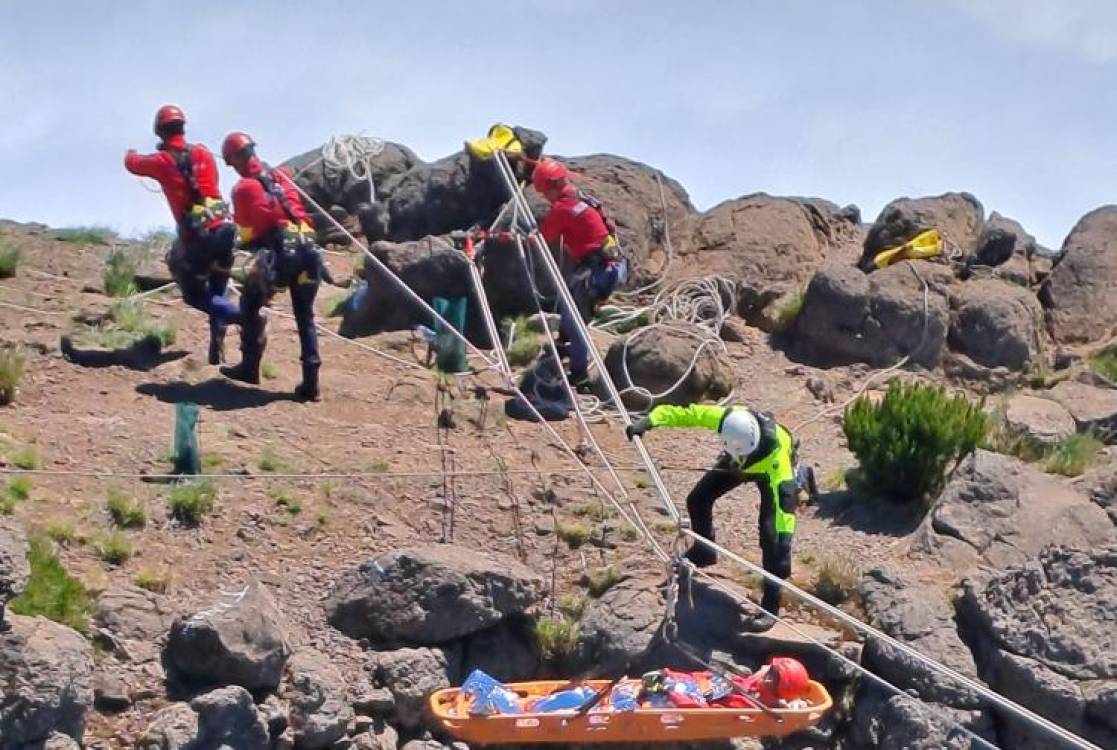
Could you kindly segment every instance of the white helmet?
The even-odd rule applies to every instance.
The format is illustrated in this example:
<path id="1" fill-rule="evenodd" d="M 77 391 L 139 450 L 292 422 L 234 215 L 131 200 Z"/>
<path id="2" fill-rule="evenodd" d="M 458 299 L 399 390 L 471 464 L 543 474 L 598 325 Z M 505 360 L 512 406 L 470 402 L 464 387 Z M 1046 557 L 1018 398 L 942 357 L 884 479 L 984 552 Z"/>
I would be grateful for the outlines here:
<path id="1" fill-rule="evenodd" d="M 725 449 L 733 458 L 744 458 L 753 452 L 758 446 L 760 439 L 760 426 L 752 412 L 746 409 L 734 409 L 727 414 L 721 426 L 720 435 Z"/>

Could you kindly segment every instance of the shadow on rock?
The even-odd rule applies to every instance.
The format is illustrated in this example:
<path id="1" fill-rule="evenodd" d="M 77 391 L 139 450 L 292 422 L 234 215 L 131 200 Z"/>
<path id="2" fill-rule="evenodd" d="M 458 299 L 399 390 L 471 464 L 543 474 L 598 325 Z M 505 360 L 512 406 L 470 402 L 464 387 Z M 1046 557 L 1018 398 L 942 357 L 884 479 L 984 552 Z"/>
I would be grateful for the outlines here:
<path id="1" fill-rule="evenodd" d="M 161 342 L 156 337 L 146 337 L 135 342 L 126 348 L 112 349 L 103 349 L 97 348 L 83 349 L 76 347 L 69 336 L 63 336 L 60 343 L 61 352 L 66 360 L 83 367 L 98 368 L 119 366 L 139 371 L 149 371 L 163 364 L 183 358 L 189 353 L 185 351 L 163 351 Z"/>
<path id="2" fill-rule="evenodd" d="M 817 517 L 830 520 L 834 523 L 846 526 L 856 531 L 900 537 L 913 533 L 919 526 L 924 516 L 921 504 L 903 504 L 859 497 L 853 491 L 843 491 L 822 493 L 817 502 Z"/>
<path id="3" fill-rule="evenodd" d="M 205 382 L 193 384 L 180 381 L 169 383 L 150 383 L 142 384 L 136 388 L 137 393 L 152 396 L 165 403 L 193 402 L 220 411 L 227 411 L 261 407 L 276 401 L 294 401 L 293 394 L 272 392 L 244 386 L 219 378 L 215 378 Z"/>

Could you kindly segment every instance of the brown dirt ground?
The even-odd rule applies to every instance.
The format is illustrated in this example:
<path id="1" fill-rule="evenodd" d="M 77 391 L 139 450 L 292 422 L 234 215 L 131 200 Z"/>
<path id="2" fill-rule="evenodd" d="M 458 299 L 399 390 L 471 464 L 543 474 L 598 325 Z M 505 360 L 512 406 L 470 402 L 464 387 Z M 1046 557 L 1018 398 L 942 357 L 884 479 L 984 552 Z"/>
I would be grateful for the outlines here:
<path id="1" fill-rule="evenodd" d="M 148 527 L 128 533 L 137 552 L 120 567 L 101 562 L 90 545 L 73 544 L 62 549 L 63 562 L 94 590 L 132 581 L 142 569 L 165 570 L 171 574 L 169 597 L 185 611 L 212 603 L 221 591 L 237 591 L 251 575 L 263 577 L 290 621 L 293 642 L 331 653 L 346 673 L 363 675 L 361 648 L 326 625 L 322 603 L 337 576 L 378 551 L 441 540 L 445 518 L 434 404 L 436 379 L 431 373 L 398 365 L 336 338 L 321 336 L 324 401 L 305 405 L 288 398 L 300 375 L 293 319 L 272 315 L 266 361 L 276 373 L 256 390 L 233 385 L 205 362 L 206 324 L 174 294 L 159 295 L 147 307 L 156 316 L 174 321 L 179 335 L 170 350 L 183 355 L 148 371 L 79 367 L 61 358 L 58 341 L 78 311 L 104 312 L 111 300 L 96 291 L 109 247 L 58 242 L 31 226 L 6 225 L 6 231 L 25 248 L 17 277 L 0 281 L 0 343 L 24 345 L 28 364 L 16 403 L 0 410 L 0 464 L 8 467 L 15 446 L 35 444 L 44 469 L 139 474 L 167 472 L 175 400 L 194 400 L 203 406 L 199 430 L 202 449 L 214 461 L 209 470 L 240 475 L 220 480 L 216 511 L 196 529 L 178 527 L 167 518 L 165 485 L 125 477 L 35 476 L 31 498 L 16 507 L 15 517 L 30 529 L 63 520 L 90 534 L 109 527 L 105 493 L 112 487 L 146 503 Z M 458 478 L 454 542 L 519 555 L 548 578 L 556 566 L 559 594 L 575 591 L 582 572 L 622 561 L 661 574 L 642 542 L 622 533 L 616 518 L 595 523 L 595 540 L 576 551 L 555 543 L 552 515 L 569 524 L 577 508 L 595 499 L 588 481 L 538 425 L 504 420 L 500 399 L 491 402 L 484 430 L 476 426 L 477 404 L 469 396 L 455 400 L 458 427 L 449 436 L 460 470 L 493 472 L 499 455 L 512 471 L 510 499 L 498 474 Z M 865 370 L 841 368 L 823 371 L 793 363 L 770 346 L 767 335 L 750 328 L 745 343 L 729 345 L 739 400 L 774 412 L 785 424 L 794 425 L 825 407 L 804 385 L 812 375 L 830 384 L 840 401 L 853 391 Z M 879 534 L 869 524 L 849 522 L 838 493 L 820 506 L 802 509 L 796 543 L 798 581 L 810 582 L 812 566 L 828 557 L 846 558 L 861 567 L 885 561 L 906 566 L 904 533 Z M 647 444 L 665 466 L 666 483 L 680 508 L 693 481 L 718 452 L 715 436 L 691 430 L 650 434 Z M 593 426 L 648 522 L 665 546 L 674 542 L 674 531 L 637 464 L 638 459 L 615 422 Z M 721 542 L 757 561 L 754 490 L 747 487 L 723 499 L 716 512 Z M 803 459 L 817 466 L 820 482 L 852 463 L 835 414 L 810 426 L 801 434 Z M 120 716 L 93 715 L 86 737 L 107 748 L 133 739 L 160 701 L 143 701 Z M 259 465 L 268 452 L 283 473 L 368 473 L 365 477 L 327 480 L 275 479 Z M 361 340 L 411 360 L 408 333 Z M 290 514 L 274 498 L 282 491 L 299 500 L 302 512 Z M 751 576 L 723 561 L 720 572 L 747 585 Z M 556 427 L 571 444 L 578 443 L 578 428 L 569 420 Z M 331 258 L 337 277 L 348 271 L 348 259 Z M 341 291 L 323 286 L 318 309 Z M 289 300 L 276 296 L 273 308 L 289 313 Z M 237 357 L 234 330 L 227 347 L 231 360 Z M 393 477 L 395 472 L 430 472 L 424 477 Z M 554 489 L 559 505 L 545 499 L 545 486 Z"/>

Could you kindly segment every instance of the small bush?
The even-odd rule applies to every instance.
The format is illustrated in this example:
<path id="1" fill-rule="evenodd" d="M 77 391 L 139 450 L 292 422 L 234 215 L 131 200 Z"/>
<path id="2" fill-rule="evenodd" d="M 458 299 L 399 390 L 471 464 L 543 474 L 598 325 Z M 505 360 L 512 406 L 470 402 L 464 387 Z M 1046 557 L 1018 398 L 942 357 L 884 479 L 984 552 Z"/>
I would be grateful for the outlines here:
<path id="1" fill-rule="evenodd" d="M 14 513 L 18 500 L 14 497 L 5 492 L 0 494 L 0 515 L 10 515 Z"/>
<path id="2" fill-rule="evenodd" d="M 91 606 L 90 598 L 81 582 L 69 575 L 55 554 L 50 541 L 42 536 L 33 536 L 30 541 L 29 563 L 30 567 L 30 576 L 24 591 L 9 603 L 10 612 L 27 616 L 40 615 L 84 633 L 88 630 L 88 618 Z"/>
<path id="3" fill-rule="evenodd" d="M 575 621 L 580 620 L 588 603 L 587 597 L 581 594 L 572 594 L 561 597 L 558 601 L 557 606 L 560 613 L 570 620 Z"/>
<path id="4" fill-rule="evenodd" d="M 292 515 L 296 515 L 302 511 L 302 505 L 300 501 L 284 488 L 274 490 L 272 494 L 277 506 L 285 510 Z"/>
<path id="5" fill-rule="evenodd" d="M 1097 455 L 1104 445 L 1101 441 L 1091 434 L 1073 434 L 1061 440 L 1053 449 L 1047 459 L 1046 471 L 1070 477 L 1080 476 L 1096 460 Z"/>
<path id="6" fill-rule="evenodd" d="M 7 493 L 19 500 L 24 500 L 28 499 L 33 485 L 31 479 L 25 476 L 11 478 L 7 484 Z"/>
<path id="7" fill-rule="evenodd" d="M 274 366 L 269 362 L 261 363 L 260 372 L 261 377 L 266 380 L 274 380 L 277 376 L 277 372 Z"/>
<path id="8" fill-rule="evenodd" d="M 509 344 L 507 352 L 508 361 L 512 366 L 521 367 L 529 365 L 538 354 L 544 343 L 543 336 L 536 332 L 530 330 L 526 318 L 522 316 L 511 321 L 509 331 L 513 337 Z"/>
<path id="9" fill-rule="evenodd" d="M 588 581 L 588 591 L 591 596 L 596 598 L 601 596 L 614 586 L 621 581 L 621 577 L 612 566 L 606 566 L 591 574 Z"/>
<path id="10" fill-rule="evenodd" d="M 821 483 L 821 489 L 828 492 L 837 492 L 846 488 L 847 484 L 847 475 L 848 469 L 844 467 L 834 467 L 823 479 Z"/>
<path id="11" fill-rule="evenodd" d="M 208 472 L 212 472 L 221 468 L 224 464 L 224 458 L 219 454 L 215 452 L 203 452 L 201 459 L 201 464 L 204 470 Z"/>
<path id="12" fill-rule="evenodd" d="M 369 466 L 369 471 L 372 473 L 381 474 L 389 472 L 391 468 L 390 463 L 385 459 L 379 458 L 372 461 Z"/>
<path id="13" fill-rule="evenodd" d="M 629 525 L 625 525 L 621 531 L 622 540 L 626 542 L 636 542 L 640 537 L 640 531 Z"/>
<path id="14" fill-rule="evenodd" d="M 96 540 L 94 546 L 99 556 L 106 562 L 112 565 L 120 565 L 127 561 L 132 555 L 132 545 L 127 536 L 117 530 L 100 535 Z"/>
<path id="15" fill-rule="evenodd" d="M 577 549 L 589 540 L 591 533 L 591 529 L 586 525 L 581 523 L 565 524 L 558 522 L 556 524 L 555 533 L 557 537 L 568 545 L 570 549 Z"/>
<path id="16" fill-rule="evenodd" d="M 856 592 L 860 576 L 860 570 L 853 560 L 842 556 L 822 558 L 818 563 L 813 587 L 815 596 L 832 605 L 837 605 L 846 601 Z"/>
<path id="17" fill-rule="evenodd" d="M 214 485 L 210 481 L 192 482 L 180 484 L 170 490 L 169 503 L 172 516 L 177 520 L 188 525 L 197 525 L 203 517 L 212 511 L 215 503 L 216 491 Z"/>
<path id="18" fill-rule="evenodd" d="M 271 473 L 282 472 L 287 468 L 285 463 L 280 459 L 271 446 L 265 446 L 258 461 L 258 467 L 261 471 Z"/>
<path id="19" fill-rule="evenodd" d="M 325 317 L 333 318 L 342 316 L 344 313 L 349 301 L 350 295 L 343 293 L 333 296 L 325 302 Z"/>
<path id="20" fill-rule="evenodd" d="M 102 278 L 104 292 L 112 297 L 126 297 L 136 293 L 135 275 L 138 269 L 138 262 L 134 256 L 122 249 L 114 249 L 106 260 Z"/>
<path id="21" fill-rule="evenodd" d="M 20 348 L 8 347 L 0 350 L 0 406 L 9 405 L 15 401 L 18 385 L 23 375 L 26 359 Z"/>
<path id="22" fill-rule="evenodd" d="M 56 519 L 48 522 L 45 528 L 44 532 L 47 537 L 56 543 L 68 545 L 80 540 L 79 535 L 73 525 L 65 521 Z"/>
<path id="23" fill-rule="evenodd" d="M 13 465 L 20 469 L 27 470 L 34 470 L 39 468 L 40 462 L 40 458 L 38 450 L 34 445 L 26 445 L 17 450 L 10 458 Z"/>
<path id="24" fill-rule="evenodd" d="M 845 412 L 843 428 L 850 449 L 859 460 L 863 480 L 876 492 L 896 499 L 912 502 L 931 500 L 941 491 L 949 464 L 974 450 L 986 435 L 987 419 L 981 408 L 960 395 L 949 397 L 943 388 L 919 384 L 892 382 L 881 402 L 875 404 L 865 396 L 860 397 Z"/>
<path id="25" fill-rule="evenodd" d="M 1108 380 L 1113 382 L 1117 382 L 1117 348 L 1112 348 L 1104 351 L 1091 358 L 1091 368 L 1097 373 Z"/>
<path id="26" fill-rule="evenodd" d="M 777 327 L 779 331 L 788 331 L 794 323 L 801 312 L 804 304 L 805 296 L 804 291 L 799 291 L 793 297 L 788 300 L 778 308 L 776 316 Z"/>
<path id="27" fill-rule="evenodd" d="M 115 526 L 122 528 L 143 528 L 146 524 L 146 513 L 142 501 L 132 499 L 118 490 L 109 490 L 106 507 Z"/>
<path id="28" fill-rule="evenodd" d="M 542 658 L 547 661 L 555 661 L 563 659 L 572 654 L 577 643 L 579 629 L 577 623 L 563 616 L 555 618 L 547 618 L 536 621 L 534 632 L 535 639 L 538 650 Z"/>
<path id="29" fill-rule="evenodd" d="M 161 594 L 166 593 L 169 588 L 171 577 L 170 572 L 166 570 L 161 570 L 154 568 L 144 568 L 137 573 L 134 579 L 134 583 L 138 587 L 152 592 Z"/>
<path id="30" fill-rule="evenodd" d="M 22 253 L 21 248 L 6 238 L 0 237 L 0 279 L 5 279 L 15 277 L 21 258 Z"/>
<path id="31" fill-rule="evenodd" d="M 110 245 L 117 237 L 116 231 L 104 226 L 79 226 L 59 229 L 53 233 L 53 239 L 64 242 L 99 245 Z"/>
<path id="32" fill-rule="evenodd" d="M 604 501 L 598 500 L 584 503 L 576 507 L 573 511 L 574 515 L 583 518 L 587 518 L 592 521 L 600 522 L 614 518 L 617 514 L 616 510 L 613 506 L 606 504 Z"/>

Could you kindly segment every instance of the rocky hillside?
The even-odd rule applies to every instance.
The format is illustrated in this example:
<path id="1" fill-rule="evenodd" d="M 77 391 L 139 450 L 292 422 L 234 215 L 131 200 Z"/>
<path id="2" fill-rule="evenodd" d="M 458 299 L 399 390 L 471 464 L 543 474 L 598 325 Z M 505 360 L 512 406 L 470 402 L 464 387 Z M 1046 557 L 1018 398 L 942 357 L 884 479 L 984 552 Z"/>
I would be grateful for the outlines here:
<path id="1" fill-rule="evenodd" d="M 664 612 L 662 567 L 541 426 L 506 418 L 493 374 L 439 379 L 408 329 L 426 319 L 320 222 L 336 277 L 368 285 L 354 304 L 341 304 L 353 289 L 323 289 L 318 303 L 324 325 L 361 338 L 322 337 L 324 402 L 302 405 L 289 396 L 298 378 L 297 340 L 286 299 L 275 299 L 263 386 L 255 390 L 225 381 L 205 361 L 206 322 L 168 290 L 125 303 L 106 294 L 123 257 L 139 264 L 128 280 L 153 291 L 165 282 L 159 239 L 125 242 L 105 232 L 0 223 L 0 251 L 20 258 L 0 287 L 4 368 L 15 351 L 24 368 L 12 403 L 0 408 L 0 598 L 9 604 L 10 629 L 0 635 L 0 750 L 51 747 L 176 749 L 239 748 L 433 750 L 452 743 L 423 717 L 423 697 L 478 667 L 506 680 L 694 665 L 655 633 Z M 819 503 L 800 508 L 793 580 L 918 650 L 1104 747 L 1117 747 L 1117 504 L 1117 395 L 1107 348 L 1117 326 L 1117 206 L 1085 215 L 1052 261 L 1023 228 L 964 193 L 895 200 L 870 226 L 857 209 L 814 198 L 747 195 L 698 213 L 678 182 L 621 156 L 570 158 L 588 190 L 606 199 L 635 262 L 633 286 L 713 276 L 730 316 L 691 374 L 694 340 L 658 329 L 627 348 L 602 331 L 598 344 L 613 366 L 625 355 L 633 383 L 656 391 L 685 375 L 674 401 L 718 397 L 733 387 L 738 400 L 772 411 L 802 438 L 802 459 L 815 466 L 825 489 Z M 775 653 L 799 655 L 842 705 L 811 731 L 765 748 L 970 748 L 972 732 L 1005 749 L 1055 747 L 1044 734 L 884 643 L 862 638 L 793 603 L 789 620 L 806 633 L 921 700 L 894 695 L 784 625 L 760 636 L 742 632 L 742 611 L 724 593 L 697 583 L 678 613 L 681 636 L 702 651 L 753 668 Z M 461 153 L 427 165 L 402 145 L 389 144 L 374 161 L 378 206 L 360 182 L 311 166 L 298 179 L 334 216 L 378 241 L 372 249 L 426 298 L 470 295 L 465 267 L 446 234 L 492 219 L 501 202 L 484 170 Z M 844 473 L 855 465 L 842 436 L 840 407 L 873 371 L 904 360 L 893 376 L 940 382 L 983 401 L 999 427 L 987 446 L 960 464 L 926 515 L 845 487 Z M 676 535 L 620 429 L 603 419 L 590 426 L 655 536 L 668 547 Z M 677 431 L 648 436 L 678 504 L 717 452 L 714 436 Z M 204 484 L 166 482 L 175 403 L 198 403 Z M 507 252 L 486 258 L 485 287 L 500 319 L 535 312 L 525 273 Z M 716 508 L 719 542 L 758 561 L 754 489 L 727 496 Z M 945 234 L 950 257 L 865 272 L 866 259 L 931 227 Z M 755 592 L 752 576 L 725 561 L 714 572 L 731 591 Z M 553 425 L 571 445 L 581 441 L 569 419 Z"/>

